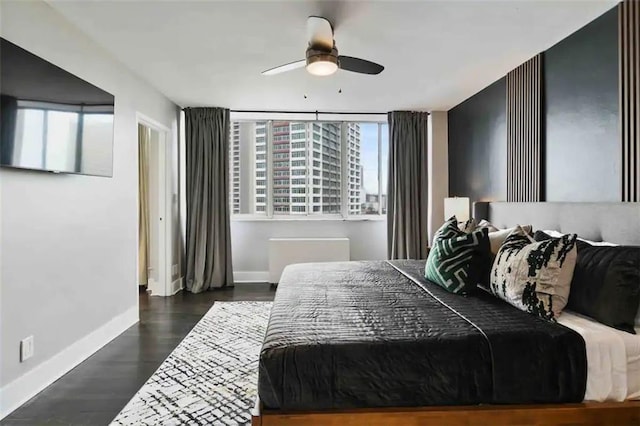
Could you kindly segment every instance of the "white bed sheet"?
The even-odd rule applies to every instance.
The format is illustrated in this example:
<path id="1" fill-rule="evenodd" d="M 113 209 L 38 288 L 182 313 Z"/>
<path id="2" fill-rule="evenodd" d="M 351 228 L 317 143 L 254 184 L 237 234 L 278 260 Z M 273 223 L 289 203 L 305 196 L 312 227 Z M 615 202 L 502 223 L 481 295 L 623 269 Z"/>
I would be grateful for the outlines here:
<path id="1" fill-rule="evenodd" d="M 566 310 L 559 318 L 559 323 L 577 332 L 583 337 L 586 347 L 588 368 L 587 373 L 587 383 L 584 401 L 623 401 L 627 399 L 640 399 L 640 327 L 636 328 L 636 335 L 609 327 L 589 318 Z"/>

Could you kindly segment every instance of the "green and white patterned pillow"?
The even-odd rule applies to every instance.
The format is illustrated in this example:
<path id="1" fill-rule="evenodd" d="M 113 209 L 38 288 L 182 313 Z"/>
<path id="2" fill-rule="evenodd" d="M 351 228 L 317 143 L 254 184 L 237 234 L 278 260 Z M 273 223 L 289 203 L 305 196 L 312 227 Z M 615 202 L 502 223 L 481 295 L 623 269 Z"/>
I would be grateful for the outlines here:
<path id="1" fill-rule="evenodd" d="M 452 216 L 434 233 L 433 242 L 434 244 L 438 241 L 442 239 L 446 239 L 458 236 L 462 236 L 466 234 L 464 231 L 459 229 L 458 221 L 456 216 Z"/>
<path id="2" fill-rule="evenodd" d="M 490 267 L 490 247 L 487 228 L 467 233 L 457 230 L 457 221 L 455 227 L 459 234 L 449 238 L 445 238 L 446 232 L 441 233 L 438 238 L 434 237 L 434 242 L 429 253 L 425 268 L 425 278 L 441 286 L 452 293 L 461 294 L 466 293 L 476 288 L 477 284 L 485 278 Z M 454 217 L 444 224 L 448 224 Z"/>
<path id="3" fill-rule="evenodd" d="M 567 303 L 572 278 L 577 256 L 576 240 L 578 236 L 574 234 L 539 242 L 536 242 L 518 225 L 506 239 L 497 254 L 491 271 L 490 282 L 490 290 L 493 294 L 520 309 L 550 321 L 555 321 Z"/>

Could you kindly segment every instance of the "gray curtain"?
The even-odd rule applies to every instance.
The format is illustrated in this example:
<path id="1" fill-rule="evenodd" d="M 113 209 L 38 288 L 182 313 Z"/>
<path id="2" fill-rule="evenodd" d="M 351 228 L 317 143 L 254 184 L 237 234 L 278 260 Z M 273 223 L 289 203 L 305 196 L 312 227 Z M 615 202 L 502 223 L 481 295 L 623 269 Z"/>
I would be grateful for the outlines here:
<path id="1" fill-rule="evenodd" d="M 229 181 L 229 110 L 221 108 L 187 108 L 185 112 L 186 148 L 186 197 L 187 205 L 186 242 L 186 288 L 196 294 L 205 290 L 233 285 L 233 279 L 230 236 Z"/>
<path id="2" fill-rule="evenodd" d="M 428 113 L 420 112 L 396 111 L 388 113 L 389 133 L 388 202 L 387 222 L 388 228 L 388 259 L 423 259 L 427 257 L 428 234 Z"/>

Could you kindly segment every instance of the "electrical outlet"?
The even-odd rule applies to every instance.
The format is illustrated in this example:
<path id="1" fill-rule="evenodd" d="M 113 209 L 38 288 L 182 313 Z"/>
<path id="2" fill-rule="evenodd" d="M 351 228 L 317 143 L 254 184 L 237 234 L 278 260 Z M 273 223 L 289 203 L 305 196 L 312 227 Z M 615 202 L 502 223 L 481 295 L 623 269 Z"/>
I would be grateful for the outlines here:
<path id="1" fill-rule="evenodd" d="M 174 276 L 178 274 L 178 264 L 174 264 L 172 267 L 172 275 Z"/>
<path id="2" fill-rule="evenodd" d="M 29 336 L 22 340 L 21 339 L 20 350 L 20 358 L 21 362 L 23 362 L 30 358 L 34 355 L 34 340 L 33 336 Z"/>

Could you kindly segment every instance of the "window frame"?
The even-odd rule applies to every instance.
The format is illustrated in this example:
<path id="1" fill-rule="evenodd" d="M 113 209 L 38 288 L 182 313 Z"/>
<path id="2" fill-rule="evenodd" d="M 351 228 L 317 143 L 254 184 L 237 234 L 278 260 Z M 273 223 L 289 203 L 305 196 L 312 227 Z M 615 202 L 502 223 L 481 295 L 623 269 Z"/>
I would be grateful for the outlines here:
<path id="1" fill-rule="evenodd" d="M 382 172 L 383 168 L 382 159 L 382 136 L 383 126 L 388 124 L 388 120 L 355 120 L 305 119 L 281 117 L 276 118 L 258 117 L 254 118 L 245 117 L 233 119 L 230 122 L 265 122 L 265 133 L 260 135 L 265 137 L 265 152 L 259 152 L 266 154 L 266 194 L 260 196 L 266 198 L 265 213 L 233 213 L 231 195 L 230 198 L 230 221 L 236 221 L 379 221 L 386 220 L 386 215 L 383 211 L 382 200 L 383 191 L 382 184 Z M 294 123 L 314 124 L 329 123 L 340 124 L 340 194 L 341 200 L 340 213 L 313 213 L 307 200 L 306 214 L 290 214 L 291 208 L 288 214 L 274 214 L 273 171 L 273 122 L 287 121 Z M 348 124 L 360 124 L 362 123 L 377 124 L 378 190 L 378 199 L 379 206 L 377 214 L 349 214 L 349 176 L 344 174 L 348 167 Z M 313 163 L 313 143 L 320 142 L 314 138 L 313 126 L 311 132 L 307 137 L 307 152 L 305 169 L 307 173 L 305 176 L 307 188 L 311 188 L 311 181 L 314 177 L 310 168 Z M 309 191 L 307 198 L 317 196 L 313 191 Z M 252 195 L 255 204 L 256 194 Z M 229 181 L 230 189 L 233 181 Z M 290 161 L 295 157 L 290 156 Z"/>

